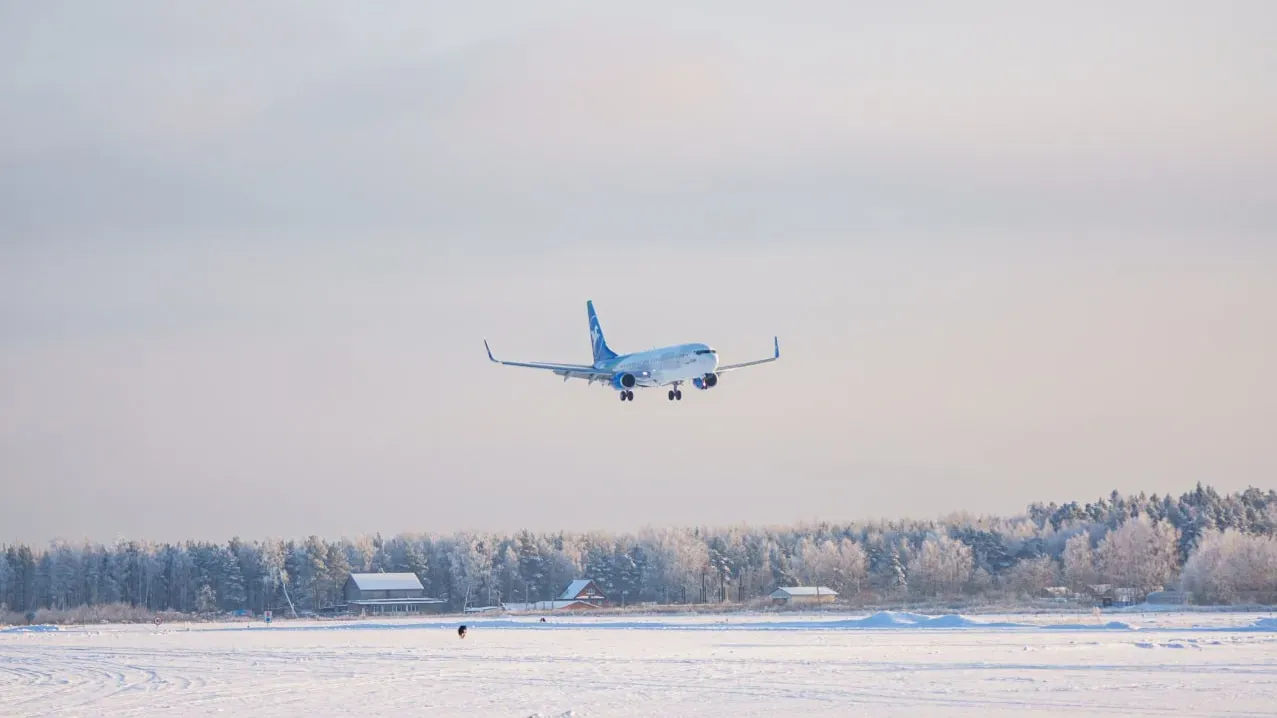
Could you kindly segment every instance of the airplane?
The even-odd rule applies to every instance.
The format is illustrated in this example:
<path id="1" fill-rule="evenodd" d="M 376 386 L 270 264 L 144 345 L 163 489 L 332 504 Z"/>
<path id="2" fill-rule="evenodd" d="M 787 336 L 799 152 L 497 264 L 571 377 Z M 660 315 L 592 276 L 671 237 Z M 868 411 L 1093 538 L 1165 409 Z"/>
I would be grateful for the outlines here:
<path id="1" fill-rule="evenodd" d="M 546 370 L 563 377 L 565 382 L 573 378 L 586 380 L 590 385 L 598 383 L 618 391 L 622 402 L 634 400 L 634 388 L 657 388 L 669 386 L 668 401 L 682 401 L 681 384 L 690 383 L 701 391 L 716 387 L 720 374 L 775 361 L 780 357 L 778 337 L 774 337 L 774 354 L 769 358 L 741 363 L 720 366 L 717 350 L 703 343 L 682 344 L 627 354 L 616 354 L 607 344 L 591 299 L 586 303 L 593 354 L 593 365 L 583 365 L 552 363 L 503 361 L 495 358 L 486 338 L 484 342 L 490 361 L 503 365 Z"/>

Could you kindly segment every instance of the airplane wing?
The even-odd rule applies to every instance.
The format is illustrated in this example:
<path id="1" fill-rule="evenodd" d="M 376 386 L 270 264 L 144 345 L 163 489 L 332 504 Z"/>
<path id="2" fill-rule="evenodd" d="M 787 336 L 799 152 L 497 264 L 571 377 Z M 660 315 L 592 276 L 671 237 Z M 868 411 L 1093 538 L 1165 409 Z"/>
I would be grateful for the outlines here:
<path id="1" fill-rule="evenodd" d="M 503 365 L 545 370 L 550 371 L 557 375 L 564 377 L 565 381 L 570 378 L 586 379 L 591 381 L 606 380 L 612 377 L 612 372 L 596 370 L 593 366 L 552 363 L 530 362 L 517 362 L 497 360 L 493 355 L 487 341 L 485 339 L 485 348 L 491 361 Z"/>
<path id="2" fill-rule="evenodd" d="M 778 337 L 774 337 L 774 353 L 772 357 L 764 359 L 735 364 L 721 366 L 716 369 L 716 373 L 721 374 L 730 371 L 772 362 L 778 360 L 780 356 L 778 340 Z"/>

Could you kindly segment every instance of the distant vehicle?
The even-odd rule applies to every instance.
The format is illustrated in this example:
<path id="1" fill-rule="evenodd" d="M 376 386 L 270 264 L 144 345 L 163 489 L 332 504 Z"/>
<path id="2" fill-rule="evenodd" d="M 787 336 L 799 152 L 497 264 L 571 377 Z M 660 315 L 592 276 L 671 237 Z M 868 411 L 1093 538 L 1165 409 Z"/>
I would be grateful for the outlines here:
<path id="1" fill-rule="evenodd" d="M 651 388 L 670 387 L 667 394 L 669 401 L 682 400 L 681 384 L 689 383 L 699 389 L 707 390 L 717 386 L 720 374 L 775 361 L 780 357 L 778 337 L 774 337 L 774 351 L 772 356 L 764 359 L 720 366 L 717 351 L 708 345 L 700 343 L 681 344 L 628 354 L 617 354 L 607 346 L 592 300 L 586 302 L 594 362 L 590 365 L 503 361 L 495 358 L 485 338 L 484 342 L 490 361 L 504 365 L 545 370 L 568 379 L 584 379 L 591 384 L 598 383 L 618 391 L 621 401 L 633 401 L 635 388 Z"/>

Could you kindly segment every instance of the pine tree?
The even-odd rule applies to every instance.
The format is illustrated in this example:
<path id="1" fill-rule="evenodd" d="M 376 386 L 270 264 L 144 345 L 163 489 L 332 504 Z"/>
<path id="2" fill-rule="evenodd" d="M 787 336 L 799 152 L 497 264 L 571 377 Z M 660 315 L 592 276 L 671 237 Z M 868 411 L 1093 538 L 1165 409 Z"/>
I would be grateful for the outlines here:
<path id="1" fill-rule="evenodd" d="M 327 547 L 316 535 L 308 537 L 301 551 L 301 558 L 304 568 L 305 584 L 309 590 L 308 596 L 311 608 L 316 609 L 320 608 L 323 604 L 324 593 L 329 580 L 326 560 L 327 556 Z"/>
<path id="2" fill-rule="evenodd" d="M 13 580 L 8 551 L 6 551 L 4 555 L 0 555 L 0 614 L 12 606 L 12 598 L 11 591 Z M 10 547 L 9 551 L 14 550 Z"/>
<path id="3" fill-rule="evenodd" d="M 216 594 L 212 586 L 208 584 L 204 584 L 199 590 L 197 594 L 195 606 L 196 610 L 201 613 L 211 613 L 215 611 L 217 607 L 217 603 Z"/>
<path id="4" fill-rule="evenodd" d="M 424 586 L 429 586 L 429 564 L 426 553 L 414 543 L 410 542 L 405 542 L 404 559 L 404 570 L 415 574 L 422 582 Z"/>
<path id="5" fill-rule="evenodd" d="M 216 554 L 217 562 L 217 601 L 223 610 L 230 611 L 243 609 L 247 598 L 244 580 L 238 559 L 228 547 L 218 550 Z"/>
<path id="6" fill-rule="evenodd" d="M 898 552 L 893 551 L 890 555 L 890 565 L 893 589 L 901 595 L 907 594 L 909 589 L 908 573 L 904 565 Z"/>
<path id="7" fill-rule="evenodd" d="M 351 572 L 346 553 L 338 543 L 328 545 L 326 564 L 329 582 L 328 594 L 330 603 L 336 602 L 341 594 L 341 590 L 344 582 Z"/>

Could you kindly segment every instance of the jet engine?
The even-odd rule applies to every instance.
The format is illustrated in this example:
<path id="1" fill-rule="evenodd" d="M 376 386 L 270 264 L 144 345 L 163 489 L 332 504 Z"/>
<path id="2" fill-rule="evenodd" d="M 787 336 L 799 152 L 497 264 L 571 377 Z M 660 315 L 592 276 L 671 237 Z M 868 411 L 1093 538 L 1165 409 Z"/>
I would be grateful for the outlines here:
<path id="1" fill-rule="evenodd" d="M 699 389 L 706 390 L 714 387 L 718 382 L 718 376 L 714 373 L 709 373 L 702 377 L 696 378 L 692 380 L 694 386 Z"/>
<path id="2" fill-rule="evenodd" d="M 621 390 L 632 389 L 636 383 L 635 377 L 629 373 L 622 373 L 614 376 L 612 380 L 612 384 L 616 390 Z"/>

